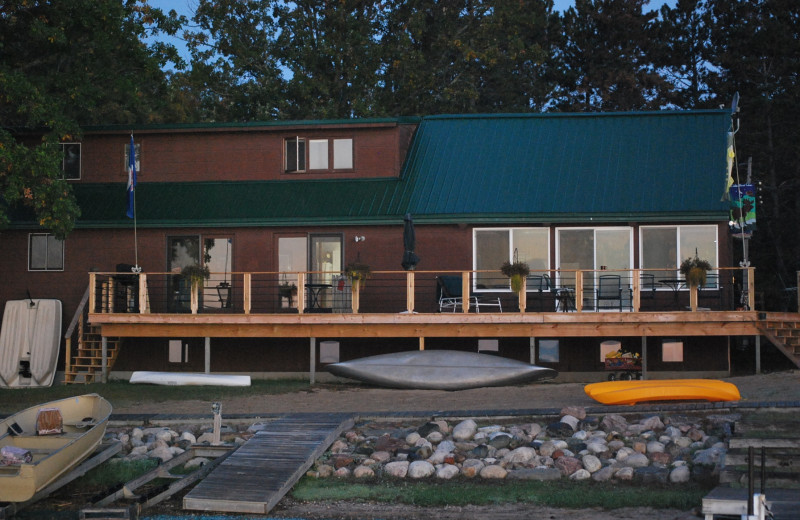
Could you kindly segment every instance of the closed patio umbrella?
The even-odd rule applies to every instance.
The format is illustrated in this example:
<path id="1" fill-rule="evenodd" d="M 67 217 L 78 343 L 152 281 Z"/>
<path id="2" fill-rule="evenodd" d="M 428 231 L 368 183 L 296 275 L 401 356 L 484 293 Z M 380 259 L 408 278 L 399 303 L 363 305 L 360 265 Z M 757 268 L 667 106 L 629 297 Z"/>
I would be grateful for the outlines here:
<path id="1" fill-rule="evenodd" d="M 406 214 L 404 218 L 404 231 L 403 235 L 404 251 L 402 262 L 403 269 L 408 270 L 414 270 L 420 259 L 414 252 L 415 246 L 415 233 L 411 214 Z"/>

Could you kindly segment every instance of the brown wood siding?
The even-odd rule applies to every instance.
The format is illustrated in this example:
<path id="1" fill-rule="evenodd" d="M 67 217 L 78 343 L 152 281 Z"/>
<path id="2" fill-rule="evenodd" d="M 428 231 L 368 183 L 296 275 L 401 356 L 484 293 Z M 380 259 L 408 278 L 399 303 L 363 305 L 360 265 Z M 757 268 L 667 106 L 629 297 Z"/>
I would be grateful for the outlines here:
<path id="1" fill-rule="evenodd" d="M 138 182 L 246 181 L 304 179 L 397 177 L 411 138 L 408 125 L 377 128 L 321 127 L 290 129 L 283 127 L 276 127 L 266 131 L 236 132 L 185 132 L 168 134 L 145 132 L 133 134 L 136 144 L 141 145 L 141 163 L 137 178 Z M 284 140 L 297 135 L 308 138 L 352 138 L 354 145 L 354 169 L 338 172 L 284 174 Z M 124 154 L 130 139 L 130 134 L 89 134 L 85 135 L 81 143 L 81 182 L 126 182 L 127 176 Z"/>

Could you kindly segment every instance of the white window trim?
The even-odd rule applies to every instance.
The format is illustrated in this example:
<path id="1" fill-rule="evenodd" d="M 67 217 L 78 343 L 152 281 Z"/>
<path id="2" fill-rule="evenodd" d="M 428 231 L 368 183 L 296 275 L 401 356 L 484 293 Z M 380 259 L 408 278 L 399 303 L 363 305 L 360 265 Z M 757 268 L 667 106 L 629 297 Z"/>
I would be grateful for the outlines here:
<path id="1" fill-rule="evenodd" d="M 477 234 L 481 231 L 507 231 L 509 235 L 509 246 L 508 257 L 509 261 L 513 261 L 514 250 L 513 231 L 518 230 L 545 230 L 547 237 L 546 266 L 544 270 L 548 271 L 552 269 L 550 262 L 551 252 L 550 227 L 532 227 L 519 226 L 517 227 L 493 227 L 473 228 L 472 239 L 472 267 L 473 271 L 477 270 L 477 257 L 476 253 L 477 245 Z M 478 289 L 475 285 L 475 281 L 473 277 L 472 284 L 472 290 L 475 292 L 512 292 L 510 286 L 507 290 L 502 288 Z"/>
<path id="2" fill-rule="evenodd" d="M 680 243 L 681 228 L 698 228 L 702 227 L 713 228 L 714 232 L 715 254 L 715 258 L 711 260 L 706 259 L 714 266 L 719 267 L 719 226 L 712 224 L 668 224 L 664 225 L 643 225 L 639 226 L 639 266 L 643 265 L 642 249 L 641 245 L 643 241 L 643 232 L 647 229 L 655 229 L 676 228 L 675 242 L 676 248 L 676 264 L 675 273 L 676 277 L 680 277 L 679 266 L 684 259 L 680 257 L 680 253 L 679 249 Z M 657 287 L 656 290 L 663 291 L 673 291 L 668 287 Z M 686 287 L 680 290 L 688 290 Z M 716 273 L 716 270 L 711 271 Z"/>
<path id="3" fill-rule="evenodd" d="M 555 231 L 556 253 L 556 263 L 557 269 L 561 269 L 561 262 L 560 231 L 565 230 L 570 231 L 589 230 L 593 230 L 595 239 L 597 230 L 605 231 L 626 230 L 629 232 L 629 237 L 630 249 L 628 263 L 631 270 L 634 265 L 634 229 L 630 226 L 594 226 L 568 227 L 564 227 L 556 227 Z M 593 250 L 593 267 L 595 270 L 599 269 L 597 262 L 597 248 L 595 243 Z M 560 280 L 553 280 L 556 282 L 560 285 Z"/>

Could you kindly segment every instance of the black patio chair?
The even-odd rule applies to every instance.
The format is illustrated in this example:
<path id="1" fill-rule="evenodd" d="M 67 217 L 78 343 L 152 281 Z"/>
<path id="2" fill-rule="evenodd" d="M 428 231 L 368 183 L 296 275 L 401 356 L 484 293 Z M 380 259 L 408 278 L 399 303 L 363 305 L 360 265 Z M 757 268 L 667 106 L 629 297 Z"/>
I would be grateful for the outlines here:
<path id="1" fill-rule="evenodd" d="M 546 295 L 551 289 L 550 277 L 546 274 L 539 275 L 528 275 L 526 283 L 528 293 L 532 293 L 537 294 L 538 310 L 543 312 Z"/>
<path id="2" fill-rule="evenodd" d="M 596 297 L 596 311 L 599 311 L 601 307 L 601 302 L 606 301 L 614 302 L 614 306 L 619 308 L 619 311 L 622 312 L 623 306 L 621 277 L 618 275 L 601 275 L 598 279 L 598 287 Z"/>

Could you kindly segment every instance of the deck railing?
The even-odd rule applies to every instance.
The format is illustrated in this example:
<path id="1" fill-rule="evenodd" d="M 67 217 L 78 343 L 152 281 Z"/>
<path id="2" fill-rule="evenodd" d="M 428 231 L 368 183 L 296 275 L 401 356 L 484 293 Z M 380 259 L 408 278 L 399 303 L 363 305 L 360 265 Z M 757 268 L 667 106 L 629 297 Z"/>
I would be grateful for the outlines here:
<path id="1" fill-rule="evenodd" d="M 705 286 L 690 288 L 676 270 L 559 270 L 531 271 L 518 295 L 511 291 L 508 279 L 498 271 L 373 271 L 367 281 L 352 281 L 341 272 L 251 272 L 213 273 L 204 284 L 194 287 L 180 274 L 167 272 L 135 273 L 89 273 L 90 281 L 89 310 L 94 313 L 227 313 L 250 314 L 308 313 L 501 312 L 689 311 L 694 310 L 755 310 L 755 269 L 751 268 L 717 268 L 709 272 Z M 455 291 L 456 305 L 441 306 L 443 276 L 460 280 L 460 291 Z"/>

